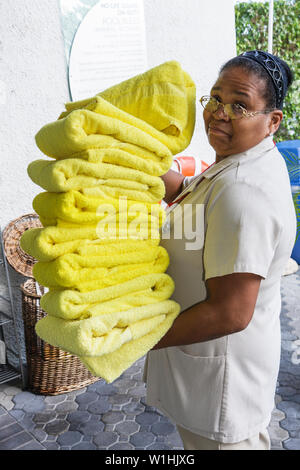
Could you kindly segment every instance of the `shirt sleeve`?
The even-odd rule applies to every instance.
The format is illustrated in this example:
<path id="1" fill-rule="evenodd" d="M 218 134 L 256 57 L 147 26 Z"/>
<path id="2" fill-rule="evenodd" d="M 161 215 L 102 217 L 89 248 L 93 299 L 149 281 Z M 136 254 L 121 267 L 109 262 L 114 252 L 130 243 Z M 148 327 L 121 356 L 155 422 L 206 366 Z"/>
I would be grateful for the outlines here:
<path id="1" fill-rule="evenodd" d="M 254 187 L 244 182 L 238 182 L 226 187 L 217 194 L 208 204 L 206 209 L 207 227 L 204 245 L 204 264 L 205 280 L 211 278 L 239 272 L 255 273 L 266 279 L 279 239 L 282 228 L 274 206 L 265 193 L 260 187 Z"/>

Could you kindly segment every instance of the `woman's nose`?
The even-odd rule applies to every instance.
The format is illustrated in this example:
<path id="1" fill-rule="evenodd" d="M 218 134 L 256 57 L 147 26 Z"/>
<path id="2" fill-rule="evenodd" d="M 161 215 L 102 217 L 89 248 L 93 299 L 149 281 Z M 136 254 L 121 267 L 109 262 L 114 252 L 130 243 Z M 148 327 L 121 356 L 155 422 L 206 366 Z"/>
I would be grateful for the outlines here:
<path id="1" fill-rule="evenodd" d="M 230 119 L 224 108 L 224 105 L 222 105 L 221 102 L 218 108 L 213 114 L 216 119 L 221 120 L 229 121 Z"/>

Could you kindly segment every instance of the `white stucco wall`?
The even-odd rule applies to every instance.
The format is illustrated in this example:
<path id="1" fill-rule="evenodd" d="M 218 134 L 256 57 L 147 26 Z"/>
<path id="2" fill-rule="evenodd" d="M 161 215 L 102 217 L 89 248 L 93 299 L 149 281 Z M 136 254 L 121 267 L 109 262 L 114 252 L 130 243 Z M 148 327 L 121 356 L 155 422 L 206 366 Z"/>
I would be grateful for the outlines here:
<path id="1" fill-rule="evenodd" d="M 58 0 L 14 0 L 0 2 L 0 107 L 1 115 L 0 138 L 1 166 L 0 178 L 1 222 L 2 227 L 11 220 L 32 211 L 32 200 L 41 190 L 28 179 L 26 169 L 30 161 L 43 157 L 35 145 L 34 136 L 43 125 L 57 118 L 63 107 L 64 102 L 69 100 L 67 80 L 67 71 L 60 20 Z M 234 9 L 234 0 L 145 0 L 146 27 L 149 68 L 165 61 L 173 59 L 178 60 L 196 82 L 198 97 L 208 93 L 222 63 L 235 54 Z M 202 158 L 210 164 L 213 160 L 213 153 L 207 143 L 202 123 L 202 112 L 198 103 L 198 113 L 195 133 L 191 145 L 182 154 L 194 156 L 198 159 Z"/>

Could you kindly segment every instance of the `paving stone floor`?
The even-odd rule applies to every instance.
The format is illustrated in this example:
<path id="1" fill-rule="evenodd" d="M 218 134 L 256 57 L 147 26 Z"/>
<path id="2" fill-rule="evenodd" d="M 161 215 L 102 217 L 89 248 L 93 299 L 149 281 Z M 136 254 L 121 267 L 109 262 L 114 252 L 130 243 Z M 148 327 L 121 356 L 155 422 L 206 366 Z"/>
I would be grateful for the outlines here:
<path id="1" fill-rule="evenodd" d="M 16 381 L 0 385 L 0 450 L 132 450 L 136 449 L 149 450 L 183 450 L 182 442 L 173 423 L 157 410 L 145 404 L 146 389 L 142 379 L 144 358 L 141 358 L 119 378 L 112 384 L 107 384 L 102 380 L 79 390 L 56 396 L 41 396 L 22 390 L 20 383 Z M 297 273 L 282 278 L 282 311 L 281 315 L 282 333 L 282 356 L 276 398 L 276 403 L 269 428 L 273 450 L 300 450 L 300 268 Z"/>

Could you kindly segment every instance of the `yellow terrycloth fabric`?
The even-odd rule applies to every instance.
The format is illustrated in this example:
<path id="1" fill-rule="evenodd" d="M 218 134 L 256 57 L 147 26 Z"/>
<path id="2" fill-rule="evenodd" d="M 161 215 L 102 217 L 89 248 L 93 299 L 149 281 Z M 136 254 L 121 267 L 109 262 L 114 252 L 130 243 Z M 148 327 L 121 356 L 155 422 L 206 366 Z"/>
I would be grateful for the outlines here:
<path id="1" fill-rule="evenodd" d="M 100 198 L 117 198 L 120 196 L 124 196 L 131 200 L 142 201 L 153 203 L 162 200 L 165 194 L 165 187 L 161 178 L 149 175 L 141 171 L 122 167 L 118 165 L 113 165 L 105 163 L 91 163 L 78 158 L 60 160 L 55 162 L 40 160 L 33 161 L 28 167 L 27 171 L 32 181 L 49 192 L 66 192 L 71 190 L 84 191 L 85 188 L 95 188 Z"/>
<path id="2" fill-rule="evenodd" d="M 77 289 L 83 292 L 118 284 L 145 274 L 164 272 L 167 268 L 169 263 L 169 257 L 167 252 L 162 246 L 156 247 L 149 247 L 138 252 L 135 250 L 126 253 L 106 256 L 82 256 L 74 254 L 69 254 L 63 255 L 55 260 L 47 263 L 41 262 L 36 263 L 33 267 L 33 274 L 36 280 L 42 285 L 48 287 L 65 287 Z"/>
<path id="3" fill-rule="evenodd" d="M 171 152 L 168 156 L 163 156 L 161 157 L 148 149 L 131 144 L 119 142 L 112 137 L 107 137 L 110 141 L 107 147 L 89 149 L 71 154 L 62 159 L 77 158 L 93 163 L 105 163 L 117 165 L 126 168 L 135 169 L 154 176 L 159 176 L 165 174 L 170 169 L 173 159 Z"/>
<path id="4" fill-rule="evenodd" d="M 122 312 L 131 308 L 154 303 L 169 299 L 173 293 L 174 289 L 174 282 L 168 274 L 162 273 L 158 273 L 137 277 L 129 281 L 101 289 L 83 293 L 73 290 L 63 289 L 52 289 L 41 297 L 40 306 L 50 315 L 67 320 L 83 319 L 105 314 L 112 314 L 116 312 Z"/>
<path id="5" fill-rule="evenodd" d="M 150 125 L 157 132 L 153 134 L 157 140 L 163 143 L 175 155 L 187 147 L 193 133 L 195 122 L 195 98 L 196 90 L 194 82 L 177 61 L 168 61 L 149 70 L 101 92 L 96 96 L 102 98 L 126 113 Z M 79 108 L 84 108 L 98 111 L 96 98 L 92 98 L 66 104 L 66 112 L 61 114 L 60 118 L 64 118 L 71 112 Z"/>
<path id="6" fill-rule="evenodd" d="M 117 312 L 113 315 L 107 314 L 82 320 L 78 320 L 68 321 L 48 315 L 39 321 L 36 325 L 36 332 L 42 339 L 55 346 L 63 349 L 73 354 L 87 356 L 101 356 L 113 352 L 125 343 L 139 338 L 154 330 L 165 320 L 168 315 L 176 312 L 178 308 L 178 304 L 171 300 L 166 300 L 158 303 L 137 307 L 121 312 Z"/>
<path id="7" fill-rule="evenodd" d="M 124 344 L 114 352 L 97 357 L 80 356 L 80 359 L 93 375 L 104 378 L 109 383 L 113 382 L 116 379 L 137 360 L 142 357 L 158 343 L 171 327 L 173 323 L 180 311 L 180 307 L 177 303 L 177 310 L 169 314 L 162 323 L 147 334 L 139 338 L 130 341 Z"/>
<path id="8" fill-rule="evenodd" d="M 150 231 L 147 226 L 145 231 L 138 234 L 140 238 L 136 238 L 136 231 L 133 226 L 130 232 L 130 227 L 126 227 L 128 231 L 126 239 L 114 238 L 98 238 L 97 229 L 97 225 L 92 226 L 80 227 L 59 227 L 34 228 L 26 230 L 22 235 L 20 239 L 20 247 L 27 253 L 39 261 L 46 262 L 52 261 L 62 255 L 71 253 L 86 256 L 108 254 L 116 249 L 125 251 L 135 249 L 139 250 L 145 247 L 158 245 L 160 241 L 159 231 L 155 232 L 156 237 L 149 238 Z"/>
<path id="9" fill-rule="evenodd" d="M 115 222 L 119 222 L 120 218 L 120 214 L 123 214 L 126 225 L 131 222 L 140 220 L 141 223 L 148 224 L 148 219 L 153 218 L 154 227 L 157 218 L 160 227 L 165 219 L 165 212 L 159 204 L 149 204 L 151 203 L 112 198 L 104 199 L 100 197 L 94 192 L 95 188 L 88 188 L 84 190 L 84 194 L 78 191 L 71 190 L 66 193 L 58 193 L 44 192 L 37 195 L 34 199 L 32 204 L 35 211 L 39 216 L 43 226 L 56 226 L 59 219 L 80 225 L 85 224 L 94 224 L 101 221 L 105 222 L 105 220 L 116 226 Z M 125 220 L 125 214 L 127 214 L 127 218 Z"/>
<path id="10" fill-rule="evenodd" d="M 37 134 L 35 138 L 37 145 L 42 152 L 50 157 L 57 159 L 65 158 L 75 153 L 88 149 L 109 147 L 111 143 L 124 142 L 138 146 L 147 149 L 161 157 L 169 157 L 170 151 L 167 146 L 160 142 L 157 138 L 159 133 L 153 128 L 146 123 L 120 110 L 97 95 L 89 107 L 93 109 L 80 109 L 73 111 L 64 118 L 45 125 Z"/>
<path id="11" fill-rule="evenodd" d="M 57 161 L 34 161 L 28 168 L 28 173 L 34 182 L 47 191 L 36 196 L 32 204 L 44 227 L 26 231 L 21 238 L 21 247 L 38 260 L 33 269 L 33 275 L 38 282 L 51 290 L 41 298 L 41 305 L 49 315 L 36 324 L 37 335 L 49 343 L 76 354 L 93 374 L 111 382 L 156 344 L 171 326 L 180 311 L 180 306 L 170 299 L 174 289 L 174 282 L 165 272 L 169 263 L 168 251 L 159 246 L 160 236 L 159 230 L 165 220 L 165 212 L 158 202 L 164 195 L 164 186 L 159 177 L 170 169 L 173 155 L 182 151 L 190 144 L 195 124 L 195 84 L 177 61 L 170 61 L 108 89 L 94 97 L 66 105 L 66 109 L 57 120 L 44 126 L 36 135 L 36 144 L 43 153 Z"/>

